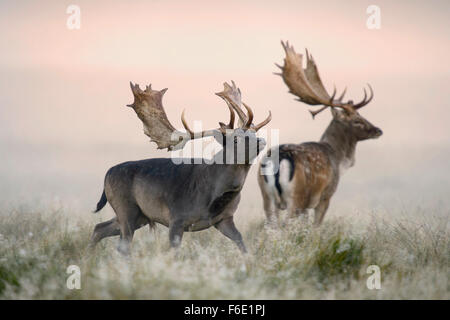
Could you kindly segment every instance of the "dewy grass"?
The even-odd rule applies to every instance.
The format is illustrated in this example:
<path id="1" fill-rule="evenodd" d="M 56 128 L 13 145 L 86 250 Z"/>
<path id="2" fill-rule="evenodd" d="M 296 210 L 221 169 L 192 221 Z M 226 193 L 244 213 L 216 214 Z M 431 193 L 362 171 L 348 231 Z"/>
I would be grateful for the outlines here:
<path id="1" fill-rule="evenodd" d="M 317 269 L 320 279 L 341 275 L 347 277 L 352 277 L 359 278 L 359 271 L 363 263 L 363 255 L 364 245 L 360 240 L 354 239 L 345 239 L 339 234 L 324 242 L 319 243 L 319 247 L 317 251 L 316 256 L 313 262 L 312 269 Z"/>
<path id="2" fill-rule="evenodd" d="M 265 226 L 262 216 L 240 227 L 250 253 L 244 257 L 232 242 L 212 228 L 201 232 L 185 233 L 181 248 L 174 250 L 169 249 L 167 229 L 159 225 L 154 232 L 145 227 L 137 231 L 133 243 L 131 257 L 125 258 L 116 252 L 117 238 L 104 239 L 93 251 L 88 249 L 89 238 L 98 216 L 84 217 L 60 210 L 37 213 L 26 209 L 0 213 L 0 299 L 7 299 L 335 299 L 450 299 L 449 277 L 450 255 L 448 218 L 431 218 L 413 221 L 375 218 L 371 221 L 357 224 L 346 219 L 329 217 L 319 229 L 306 222 L 291 220 L 279 228 Z M 378 265 L 381 271 L 381 289 L 369 290 L 366 284 L 368 277 L 367 269 L 368 265 Z M 70 274 L 66 272 L 69 265 L 79 266 L 81 274 L 81 289 L 68 289 L 66 282 Z"/>

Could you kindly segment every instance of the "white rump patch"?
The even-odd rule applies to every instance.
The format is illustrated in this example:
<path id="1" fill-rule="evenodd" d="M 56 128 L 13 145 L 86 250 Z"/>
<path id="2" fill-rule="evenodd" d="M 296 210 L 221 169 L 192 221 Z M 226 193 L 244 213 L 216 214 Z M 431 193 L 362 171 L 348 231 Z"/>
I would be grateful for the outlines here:
<path id="1" fill-rule="evenodd" d="M 271 188 L 275 188 L 275 181 L 274 170 L 275 166 L 273 162 L 269 160 L 270 161 L 265 162 L 265 167 L 260 170 L 263 171 L 259 174 L 265 173 L 265 177 L 267 181 L 267 187 L 271 189 Z"/>
<path id="2" fill-rule="evenodd" d="M 268 160 L 265 164 L 264 170 L 266 182 L 265 180 L 264 188 L 271 202 L 277 207 L 281 200 L 275 185 L 275 164 L 270 160 Z M 263 170 L 263 168 L 260 169 Z"/>

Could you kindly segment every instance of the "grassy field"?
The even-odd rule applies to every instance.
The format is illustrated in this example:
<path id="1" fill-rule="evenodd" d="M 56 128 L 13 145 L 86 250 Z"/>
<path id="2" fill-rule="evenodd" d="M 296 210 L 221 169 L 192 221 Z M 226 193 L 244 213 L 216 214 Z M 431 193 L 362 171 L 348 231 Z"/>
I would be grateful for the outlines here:
<path id="1" fill-rule="evenodd" d="M 450 299 L 449 268 L 450 252 L 448 215 L 412 220 L 373 218 L 364 223 L 356 223 L 355 219 L 327 217 L 321 228 L 314 228 L 309 223 L 296 220 L 280 229 L 266 227 L 262 218 L 240 226 L 250 253 L 243 257 L 232 242 L 213 229 L 195 233 L 185 233 L 181 248 L 177 250 L 168 250 L 167 229 L 159 225 L 154 232 L 145 227 L 136 233 L 130 258 L 125 258 L 116 252 L 117 238 L 104 239 L 92 252 L 87 246 L 95 222 L 106 217 L 93 216 L 89 221 L 67 211 L 39 212 L 27 210 L 11 210 L 0 213 L 0 299 Z M 69 276 L 66 272 L 68 265 L 78 265 L 81 271 L 81 289 L 69 290 L 65 284 Z M 370 265 L 379 265 L 381 272 L 381 289 L 369 290 L 366 284 L 369 275 L 366 268 Z"/>

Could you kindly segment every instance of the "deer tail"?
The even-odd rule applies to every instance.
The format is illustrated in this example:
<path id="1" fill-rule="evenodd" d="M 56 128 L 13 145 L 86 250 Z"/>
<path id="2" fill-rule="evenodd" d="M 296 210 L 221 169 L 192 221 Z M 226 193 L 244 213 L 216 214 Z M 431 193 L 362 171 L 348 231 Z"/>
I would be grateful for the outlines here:
<path id="1" fill-rule="evenodd" d="M 103 192 L 99 201 L 97 204 L 96 210 L 94 211 L 93 212 L 93 213 L 97 213 L 98 212 L 105 206 L 107 202 L 107 198 L 104 189 Z"/>

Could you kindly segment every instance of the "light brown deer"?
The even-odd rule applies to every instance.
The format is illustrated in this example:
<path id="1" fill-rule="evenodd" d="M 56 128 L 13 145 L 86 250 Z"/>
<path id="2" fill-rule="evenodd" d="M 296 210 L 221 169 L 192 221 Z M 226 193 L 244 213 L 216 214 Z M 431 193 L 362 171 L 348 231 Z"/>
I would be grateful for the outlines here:
<path id="1" fill-rule="evenodd" d="M 373 125 L 359 114 L 358 110 L 368 104 L 373 99 L 373 91 L 369 84 L 370 98 L 367 99 L 367 93 L 364 88 L 364 99 L 356 104 L 351 100 L 343 101 L 346 89 L 336 100 L 336 88 L 331 96 L 327 92 L 320 78 L 317 67 L 311 55 L 306 51 L 306 68 L 303 68 L 303 55 L 296 53 L 293 47 L 281 42 L 286 54 L 283 66 L 277 66 L 282 70 L 280 74 L 292 94 L 296 95 L 300 101 L 309 105 L 323 105 L 320 109 L 311 112 L 313 118 L 326 108 L 330 108 L 333 119 L 318 142 L 309 142 L 298 144 L 284 144 L 271 149 L 261 162 L 258 180 L 264 203 L 265 214 L 269 222 L 275 222 L 279 216 L 279 210 L 287 209 L 290 218 L 307 213 L 307 209 L 315 209 L 314 225 L 320 225 L 323 220 L 329 205 L 331 198 L 336 190 L 340 177 L 344 170 L 354 165 L 355 161 L 355 150 L 357 142 L 368 139 L 378 138 L 382 135 L 382 131 Z M 279 152 L 277 161 L 273 160 L 272 152 Z"/>

